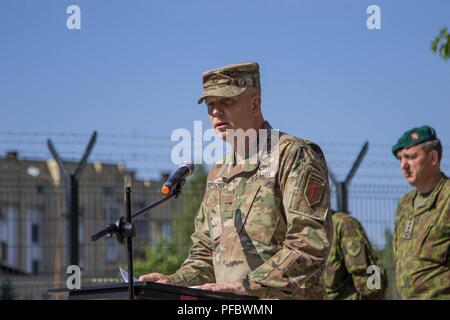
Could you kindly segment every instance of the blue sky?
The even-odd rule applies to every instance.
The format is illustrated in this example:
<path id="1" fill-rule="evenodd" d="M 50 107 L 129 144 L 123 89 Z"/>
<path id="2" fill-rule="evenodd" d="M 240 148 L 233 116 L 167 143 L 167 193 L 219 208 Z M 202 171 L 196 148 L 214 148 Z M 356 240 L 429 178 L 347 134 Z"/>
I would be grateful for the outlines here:
<path id="1" fill-rule="evenodd" d="M 91 131 L 98 130 L 99 140 L 94 152 L 100 152 L 104 141 L 115 141 L 111 135 L 134 135 L 142 137 L 160 137 L 159 144 L 168 148 L 152 148 L 152 141 L 131 151 L 118 145 L 107 152 L 121 154 L 112 160 L 131 160 L 121 155 L 131 153 L 144 164 L 128 164 L 138 169 L 161 167 L 170 160 L 170 135 L 174 129 L 185 128 L 192 131 L 196 120 L 205 121 L 203 128 L 208 128 L 205 105 L 197 106 L 196 101 L 201 92 L 201 73 L 211 68 L 234 62 L 256 61 L 260 64 L 264 115 L 275 128 L 322 143 L 332 166 L 340 176 L 344 176 L 363 142 L 369 140 L 372 147 L 368 153 L 392 161 L 392 170 L 399 170 L 389 153 L 390 147 L 403 132 L 411 127 L 427 124 L 434 126 L 446 146 L 450 145 L 450 64 L 431 52 L 429 44 L 443 26 L 450 26 L 450 1 L 276 1 L 272 0 L 226 1 L 169 1 L 117 0 L 75 1 L 47 0 L 43 1 L 3 0 L 0 4 L 0 111 L 0 132 L 79 134 L 85 135 L 77 148 L 56 136 L 36 136 L 42 144 L 33 146 L 46 155 L 45 138 L 52 137 L 63 154 L 80 157 Z M 81 9 L 81 30 L 68 30 L 66 26 L 66 7 L 76 3 Z M 366 26 L 367 8 L 372 3 L 381 8 L 381 30 L 369 30 Z M 0 151 L 19 147 L 8 142 L 1 136 Z M 156 156 L 138 158 L 140 153 L 158 150 Z M 345 151 L 332 143 L 346 143 L 351 150 Z"/>
<path id="2" fill-rule="evenodd" d="M 274 127 L 324 144 L 331 168 L 343 179 L 364 140 L 374 145 L 361 169 L 363 175 L 366 165 L 372 172 L 368 179 L 376 182 L 381 173 L 389 171 L 388 178 L 394 176 L 402 183 L 398 166 L 389 151 L 390 147 L 403 132 L 411 127 L 427 124 L 434 126 L 446 146 L 450 145 L 450 64 L 431 52 L 429 44 L 443 26 L 450 26 L 450 0 L 414 1 L 355 1 L 332 0 L 328 1 L 222 0 L 161 1 L 125 0 L 45 0 L 40 1 L 2 0 L 0 4 L 0 133 L 32 133 L 32 136 L 21 136 L 22 142 L 36 138 L 40 143 L 22 147 L 25 152 L 31 148 L 48 155 L 45 144 L 46 132 L 81 134 L 81 143 L 64 145 L 64 139 L 56 134 L 57 150 L 71 150 L 80 155 L 93 130 L 99 131 L 99 146 L 95 150 L 102 150 L 102 141 L 116 142 L 114 135 L 158 136 L 160 144 L 166 145 L 172 131 L 177 128 L 192 130 L 194 120 L 207 121 L 205 106 L 197 106 L 196 101 L 201 92 L 201 72 L 225 64 L 246 61 L 256 61 L 260 64 L 264 115 Z M 150 142 L 131 150 L 110 144 L 109 153 L 133 154 L 134 159 L 139 159 L 139 152 L 156 151 L 159 163 L 154 164 L 151 157 L 144 156 L 139 162 L 129 164 L 139 169 L 169 168 L 170 148 L 154 148 Z M 66 25 L 66 9 L 71 3 L 81 7 L 81 30 L 67 30 Z M 368 30 L 366 26 L 367 8 L 371 3 L 381 7 L 381 30 Z M 21 148 L 5 135 L 0 135 L 0 152 L 13 148 Z"/>
<path id="3" fill-rule="evenodd" d="M 201 72 L 220 65 L 242 61 L 257 61 L 261 64 L 264 115 L 274 126 L 303 137 L 319 141 L 341 141 L 359 143 L 367 139 L 374 142 L 391 144 L 405 129 L 426 123 L 434 126 L 444 141 L 450 139 L 450 65 L 430 52 L 430 42 L 442 26 L 450 26 L 450 2 L 446 1 L 214 1 L 80 1 L 43 1 L 3 0 L 0 4 L 0 105 L 1 111 L 0 126 L 2 131 L 33 131 L 123 133 L 136 133 L 168 137 L 173 129 L 181 127 L 192 129 L 194 120 L 206 120 L 205 107 L 196 105 L 196 98 L 201 92 Z M 66 7 L 75 3 L 81 7 L 81 30 L 67 30 L 66 25 Z M 366 25 L 368 4 L 378 4 L 381 9 L 382 30 L 367 30 Z"/>

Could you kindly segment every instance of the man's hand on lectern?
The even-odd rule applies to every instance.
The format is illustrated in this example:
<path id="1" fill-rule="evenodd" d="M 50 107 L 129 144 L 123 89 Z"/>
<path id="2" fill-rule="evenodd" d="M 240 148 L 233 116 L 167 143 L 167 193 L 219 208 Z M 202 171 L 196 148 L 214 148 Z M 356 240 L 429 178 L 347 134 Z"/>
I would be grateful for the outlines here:
<path id="1" fill-rule="evenodd" d="M 170 284 L 169 278 L 167 276 L 160 273 L 154 272 L 156 273 L 151 273 L 143 275 L 139 277 L 139 281 L 146 281 L 159 283 Z"/>
<path id="2" fill-rule="evenodd" d="M 210 283 L 205 284 L 200 287 L 200 289 L 222 292 L 227 292 L 236 294 L 241 295 L 247 295 L 247 293 L 241 282 L 237 281 L 234 282 Z"/>

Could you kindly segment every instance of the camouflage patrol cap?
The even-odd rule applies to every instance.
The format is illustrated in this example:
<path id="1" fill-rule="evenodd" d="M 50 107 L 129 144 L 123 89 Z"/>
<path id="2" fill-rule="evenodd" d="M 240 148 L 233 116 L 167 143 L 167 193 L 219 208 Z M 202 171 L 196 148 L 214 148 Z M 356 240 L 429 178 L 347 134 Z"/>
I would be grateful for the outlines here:
<path id="1" fill-rule="evenodd" d="M 435 130 L 431 127 L 425 124 L 424 126 L 411 129 L 407 131 L 399 138 L 397 142 L 392 148 L 392 152 L 396 158 L 398 151 L 405 148 L 409 148 L 422 143 L 433 140 L 437 139 L 437 135 Z"/>
<path id="2" fill-rule="evenodd" d="M 207 71 L 202 74 L 204 91 L 197 103 L 200 104 L 209 96 L 232 97 L 239 95 L 248 87 L 253 87 L 260 88 L 260 82 L 259 65 L 255 62 L 246 62 L 246 63 L 230 64 L 222 67 Z"/>

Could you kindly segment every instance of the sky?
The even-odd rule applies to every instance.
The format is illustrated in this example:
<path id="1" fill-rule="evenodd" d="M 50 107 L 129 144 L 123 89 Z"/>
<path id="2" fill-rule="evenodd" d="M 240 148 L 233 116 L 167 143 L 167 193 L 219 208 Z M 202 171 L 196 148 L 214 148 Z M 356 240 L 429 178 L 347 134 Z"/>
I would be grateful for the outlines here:
<path id="1" fill-rule="evenodd" d="M 450 113 L 450 64 L 430 51 L 430 43 L 442 27 L 450 25 L 450 1 L 427 1 L 236 1 L 232 0 L 204 1 L 123 1 L 1 0 L 0 5 L 0 111 L 0 131 L 5 132 L 66 132 L 89 133 L 96 129 L 100 134 L 128 133 L 168 137 L 175 128 L 192 129 L 194 120 L 207 121 L 205 106 L 197 106 L 196 101 L 201 92 L 201 72 L 230 63 L 255 60 L 260 64 L 264 115 L 274 127 L 314 141 L 361 143 L 366 140 L 377 143 L 392 144 L 406 129 L 423 124 L 432 124 L 445 142 L 450 139 L 450 128 L 447 124 Z M 377 4 L 381 10 L 381 30 L 368 30 L 366 8 L 371 4 Z M 81 8 L 81 30 L 68 30 L 66 8 L 73 3 Z"/>
<path id="2" fill-rule="evenodd" d="M 172 170 L 170 133 L 181 127 L 193 132 L 194 121 L 203 121 L 205 129 L 209 127 L 205 105 L 195 103 L 202 90 L 201 72 L 230 63 L 253 61 L 260 63 L 263 114 L 273 127 L 317 142 L 323 146 L 330 167 L 340 179 L 344 178 L 363 143 L 368 140 L 371 146 L 368 155 L 355 179 L 366 178 L 373 183 L 383 180 L 405 185 L 389 149 L 405 130 L 425 124 L 433 126 L 444 144 L 444 168 L 450 168 L 446 151 L 450 143 L 450 64 L 431 52 L 431 42 L 444 26 L 450 27 L 450 0 L 396 1 L 332 0 L 328 1 L 222 0 L 159 1 L 89 0 L 1 0 L 0 8 L 0 154 L 15 148 L 29 157 L 50 157 L 45 142 L 50 137 L 64 157 L 79 158 L 93 131 L 98 131 L 99 137 L 92 158 L 125 162 L 142 176 L 155 176 L 162 169 Z M 66 23 L 70 15 L 66 11 L 69 5 L 78 5 L 81 12 L 81 29 L 69 30 Z M 379 5 L 382 29 L 368 30 L 368 5 Z"/>
<path id="3" fill-rule="evenodd" d="M 390 160 L 393 171 L 399 168 L 391 158 L 390 147 L 405 130 L 425 124 L 433 126 L 447 149 L 450 144 L 450 64 L 431 52 L 430 43 L 442 27 L 450 26 L 450 2 L 445 0 L 415 1 L 370 1 L 332 0 L 328 1 L 220 0 L 213 1 L 199 0 L 184 1 L 64 0 L 1 0 L 0 8 L 0 153 L 15 149 L 27 157 L 50 157 L 45 141 L 50 137 L 65 158 L 79 159 L 93 131 L 100 135 L 91 160 L 123 162 L 143 176 L 155 176 L 164 168 L 171 171 L 175 166 L 170 159 L 172 131 L 181 128 L 194 132 L 194 121 L 203 121 L 203 129 L 209 128 L 205 105 L 197 105 L 196 101 L 202 90 L 201 72 L 230 63 L 255 61 L 261 65 L 262 113 L 274 128 L 317 142 L 322 146 L 336 175 L 344 178 L 363 143 L 370 141 L 369 155 Z M 367 29 L 368 6 L 376 4 L 380 8 L 381 30 Z M 78 5 L 81 13 L 81 29 L 69 30 L 66 23 L 70 16 L 66 11 L 70 5 Z"/>

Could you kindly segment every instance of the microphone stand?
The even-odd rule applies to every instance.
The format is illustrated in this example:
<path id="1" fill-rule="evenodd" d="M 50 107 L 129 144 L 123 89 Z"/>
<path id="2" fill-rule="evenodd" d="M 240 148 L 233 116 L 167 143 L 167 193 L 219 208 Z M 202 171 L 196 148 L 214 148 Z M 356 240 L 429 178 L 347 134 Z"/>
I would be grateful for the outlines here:
<path id="1" fill-rule="evenodd" d="M 121 244 L 127 244 L 128 282 L 129 300 L 134 300 L 133 261 L 133 254 L 132 239 L 136 234 L 136 228 L 133 219 L 139 215 L 160 205 L 173 197 L 177 198 L 181 192 L 181 189 L 184 184 L 185 180 L 184 178 L 179 185 L 167 195 L 154 203 L 147 206 L 132 213 L 131 208 L 131 186 L 127 186 L 125 190 L 126 213 L 126 217 L 121 217 L 113 224 L 108 225 L 91 237 L 91 241 L 95 241 L 103 237 L 112 237 L 115 233 L 117 241 Z"/>

